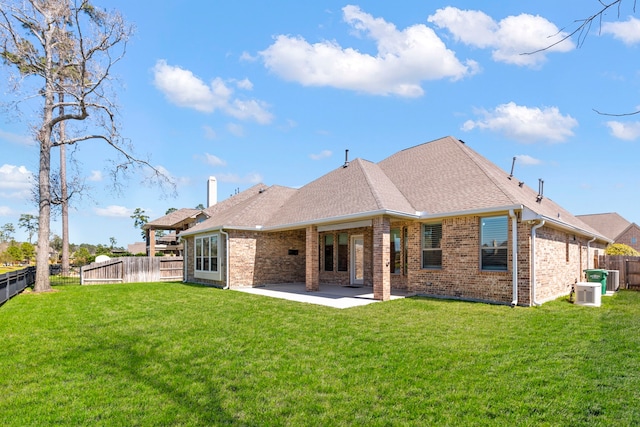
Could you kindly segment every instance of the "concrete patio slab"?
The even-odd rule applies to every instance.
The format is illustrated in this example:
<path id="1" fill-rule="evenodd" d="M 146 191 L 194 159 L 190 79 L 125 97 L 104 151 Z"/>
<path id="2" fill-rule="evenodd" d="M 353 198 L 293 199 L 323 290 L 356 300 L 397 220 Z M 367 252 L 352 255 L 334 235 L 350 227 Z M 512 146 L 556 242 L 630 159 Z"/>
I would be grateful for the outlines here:
<path id="1" fill-rule="evenodd" d="M 301 283 L 294 284 L 276 284 L 253 288 L 234 288 L 233 290 L 252 294 L 284 299 L 299 302 L 327 306 L 342 309 L 366 305 L 380 301 L 374 299 L 372 287 L 349 287 L 334 285 L 320 285 L 320 291 L 306 291 L 305 284 Z M 391 290 L 391 300 L 403 298 L 410 296 L 408 292 L 400 290 Z"/>

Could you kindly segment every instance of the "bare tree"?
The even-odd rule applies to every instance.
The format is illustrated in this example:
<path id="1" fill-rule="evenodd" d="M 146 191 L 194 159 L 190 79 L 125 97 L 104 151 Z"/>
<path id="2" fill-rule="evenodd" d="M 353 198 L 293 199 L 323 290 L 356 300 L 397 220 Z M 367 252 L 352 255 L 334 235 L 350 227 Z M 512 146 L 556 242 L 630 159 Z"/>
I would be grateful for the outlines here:
<path id="1" fill-rule="evenodd" d="M 148 166 L 153 170 L 155 179 L 166 182 L 168 178 L 146 161 L 136 158 L 132 153 L 132 146 L 120 135 L 113 96 L 108 92 L 112 67 L 121 60 L 126 50 L 126 43 L 133 31 L 118 12 L 106 12 L 98 9 L 88 0 L 0 0 L 0 54 L 8 65 L 12 65 L 18 74 L 17 82 L 21 83 L 28 78 L 35 82 L 36 92 L 26 99 L 35 102 L 42 115 L 35 127 L 35 136 L 39 146 L 39 170 L 37 183 L 39 218 L 37 261 L 35 291 L 50 291 L 48 260 L 51 208 L 53 203 L 51 187 L 51 148 L 93 140 L 104 143 L 114 149 L 118 159 L 113 161 L 114 182 L 132 166 Z M 61 122 L 80 123 L 91 117 L 82 128 L 61 137 L 53 131 Z M 56 100 L 58 94 L 64 95 Z"/>
<path id="2" fill-rule="evenodd" d="M 559 33 L 566 32 L 566 35 L 557 41 L 547 46 L 535 51 L 524 53 L 527 55 L 535 54 L 549 49 L 567 40 L 575 37 L 577 46 L 582 47 L 595 23 L 598 27 L 600 33 L 602 26 L 602 20 L 604 15 L 611 10 L 615 10 L 618 18 L 620 17 L 621 9 L 624 0 L 611 0 L 607 1 L 601 0 L 597 0 L 600 6 L 596 12 L 585 18 L 576 20 L 570 25 L 564 28 L 560 29 Z M 626 116 L 640 114 L 640 110 L 624 113 L 615 114 L 602 112 L 594 108 L 595 113 L 610 116 Z M 632 0 L 633 5 L 632 9 L 634 13 L 636 12 L 637 0 Z"/>

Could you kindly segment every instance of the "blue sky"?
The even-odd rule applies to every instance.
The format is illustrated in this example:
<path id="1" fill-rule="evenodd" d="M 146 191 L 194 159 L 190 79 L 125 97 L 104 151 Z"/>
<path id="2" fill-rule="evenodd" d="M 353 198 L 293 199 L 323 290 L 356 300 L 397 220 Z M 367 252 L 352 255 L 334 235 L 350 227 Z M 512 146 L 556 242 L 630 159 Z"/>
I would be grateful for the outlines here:
<path id="1" fill-rule="evenodd" d="M 575 37 L 536 55 L 521 55 L 543 47 L 599 8 L 597 0 L 528 2 L 498 1 L 303 2 L 297 1 L 163 1 L 150 8 L 145 2 L 115 0 L 96 4 L 120 11 L 136 28 L 125 57 L 114 69 L 122 132 L 135 145 L 135 153 L 164 170 L 177 181 L 177 197 L 164 197 L 159 189 L 140 184 L 144 173 L 129 179 L 121 195 L 111 190 L 106 160 L 111 152 L 93 141 L 80 145 L 73 154 L 91 194 L 75 202 L 70 214 L 70 241 L 107 244 L 113 236 L 122 247 L 140 239 L 129 215 L 140 206 L 153 220 L 170 209 L 206 204 L 206 178 L 217 176 L 219 200 L 259 182 L 298 187 L 342 165 L 346 148 L 351 159 L 358 157 L 377 162 L 402 149 L 452 134 L 509 173 L 513 157 L 517 157 L 514 175 L 535 189 L 543 178 L 545 195 L 575 214 L 617 212 L 631 222 L 640 223 L 638 160 L 640 156 L 640 116 L 610 117 L 594 112 L 622 113 L 640 110 L 640 13 L 633 14 L 631 0 L 624 1 L 619 17 L 616 10 L 605 16 L 601 27 L 595 23 L 582 46 Z M 30 139 L 28 124 L 4 112 L 0 117 L 0 224 L 16 223 L 21 213 L 38 214 L 30 195 L 30 177 L 37 174 L 38 150 Z M 15 238 L 26 241 L 26 235 L 18 230 Z M 52 223 L 52 231 L 60 233 L 59 222 Z"/>

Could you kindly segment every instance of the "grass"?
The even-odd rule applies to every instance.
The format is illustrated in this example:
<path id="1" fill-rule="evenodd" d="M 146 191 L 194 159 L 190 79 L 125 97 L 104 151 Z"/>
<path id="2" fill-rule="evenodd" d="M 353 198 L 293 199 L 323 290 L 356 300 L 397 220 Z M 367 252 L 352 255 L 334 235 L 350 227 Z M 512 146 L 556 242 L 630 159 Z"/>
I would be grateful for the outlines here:
<path id="1" fill-rule="evenodd" d="M 19 295 L 0 308 L 0 424 L 4 426 L 43 425 L 315 425 L 573 425 L 638 425 L 640 421 L 640 293 L 626 292 L 605 299 L 601 308 L 579 307 L 560 300 L 535 308 L 516 308 L 459 302 L 413 298 L 343 310 L 177 283 L 57 287 L 57 293 Z"/>

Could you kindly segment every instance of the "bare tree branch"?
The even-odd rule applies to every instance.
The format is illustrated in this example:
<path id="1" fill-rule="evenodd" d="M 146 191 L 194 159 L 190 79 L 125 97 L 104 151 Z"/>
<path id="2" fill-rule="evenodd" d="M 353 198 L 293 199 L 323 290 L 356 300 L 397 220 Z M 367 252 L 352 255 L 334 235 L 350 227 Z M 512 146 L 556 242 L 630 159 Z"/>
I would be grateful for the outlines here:
<path id="1" fill-rule="evenodd" d="M 131 144 L 120 135 L 117 119 L 117 108 L 111 96 L 105 92 L 111 82 L 112 67 L 121 60 L 126 52 L 126 44 L 133 31 L 118 12 L 106 12 L 94 7 L 90 0 L 0 0 L 0 57 L 18 73 L 15 82 L 34 81 L 34 91 L 25 98 L 40 111 L 40 121 L 34 129 L 39 146 L 39 170 L 37 187 L 39 211 L 38 257 L 35 290 L 41 291 L 50 289 L 48 277 L 48 256 L 51 207 L 70 197 L 57 194 L 55 178 L 51 177 L 51 148 L 59 146 L 64 147 L 91 140 L 102 141 L 114 150 L 117 159 L 113 170 L 116 178 L 129 169 L 144 168 L 152 171 L 152 176 L 176 189 L 169 175 L 148 161 L 137 157 L 133 152 Z M 71 124 L 60 132 L 59 124 Z"/>
<path id="2" fill-rule="evenodd" d="M 582 48 L 588 36 L 594 22 L 598 23 L 598 33 L 601 34 L 602 28 L 602 20 L 605 13 L 610 9 L 616 7 L 617 9 L 617 17 L 620 18 L 621 8 L 623 0 L 617 0 L 606 2 L 602 0 L 598 0 L 601 6 L 599 10 L 587 18 L 573 21 L 578 26 L 559 40 L 540 49 L 530 52 L 523 53 L 523 55 L 531 55 L 548 50 L 561 43 L 577 35 L 577 46 Z M 627 113 L 618 114 L 606 113 L 593 109 L 597 113 L 601 115 L 620 117 L 635 115 L 640 114 L 640 110 Z M 565 31 L 568 27 L 564 27 L 551 37 L 558 35 Z M 633 0 L 633 12 L 636 13 L 637 0 Z"/>
<path id="3" fill-rule="evenodd" d="M 593 109 L 596 113 L 602 115 L 606 116 L 619 117 L 631 116 L 640 114 L 640 110 L 632 112 L 626 113 L 608 113 L 602 112 L 596 109 Z"/>

